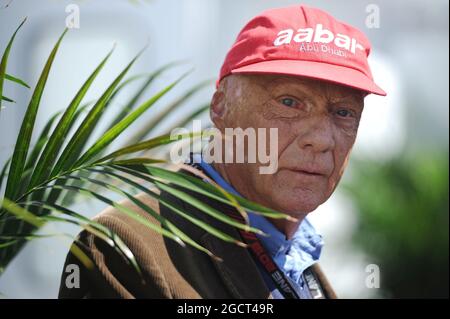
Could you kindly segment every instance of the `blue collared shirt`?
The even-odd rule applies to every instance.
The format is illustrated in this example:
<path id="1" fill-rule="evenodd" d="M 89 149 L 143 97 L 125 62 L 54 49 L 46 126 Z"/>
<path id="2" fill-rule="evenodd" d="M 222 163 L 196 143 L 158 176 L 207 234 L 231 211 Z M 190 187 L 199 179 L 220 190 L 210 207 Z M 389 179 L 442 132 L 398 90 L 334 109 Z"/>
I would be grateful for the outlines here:
<path id="1" fill-rule="evenodd" d="M 304 218 L 298 229 L 290 240 L 263 216 L 249 213 L 248 216 L 250 226 L 257 228 L 270 236 L 268 237 L 257 235 L 262 244 L 278 266 L 287 276 L 296 291 L 302 299 L 307 299 L 311 298 L 309 291 L 305 286 L 303 275 L 304 270 L 311 266 L 319 259 L 323 245 L 322 236 L 318 234 L 307 218 Z M 193 158 L 194 162 L 199 164 L 222 188 L 231 193 L 240 196 L 238 192 L 229 184 L 223 178 L 214 168 L 203 160 L 200 154 L 193 154 Z M 274 298 L 279 299 L 283 298 L 280 292 L 278 291 L 266 272 L 260 267 L 264 279 L 269 287 Z"/>

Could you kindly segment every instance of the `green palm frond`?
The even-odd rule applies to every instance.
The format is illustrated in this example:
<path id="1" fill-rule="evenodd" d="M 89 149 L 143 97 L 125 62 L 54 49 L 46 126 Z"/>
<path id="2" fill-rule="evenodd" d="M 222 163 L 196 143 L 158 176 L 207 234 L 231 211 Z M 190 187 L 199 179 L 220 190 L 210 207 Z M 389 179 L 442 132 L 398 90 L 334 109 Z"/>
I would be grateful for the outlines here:
<path id="1" fill-rule="evenodd" d="M 133 194 L 143 192 L 188 221 L 223 240 L 245 247 L 245 244 L 199 219 L 186 213 L 172 201 L 159 195 L 162 190 L 181 201 L 197 207 L 200 212 L 231 226 L 260 234 L 265 234 L 245 223 L 241 223 L 192 196 L 193 192 L 235 207 L 245 215 L 247 210 L 273 218 L 290 218 L 285 215 L 226 192 L 217 185 L 178 171 L 173 171 L 167 167 L 164 157 L 153 156 L 173 141 L 168 133 L 143 140 L 154 133 L 154 128 L 170 114 L 181 107 L 187 99 L 212 81 L 198 83 L 156 113 L 153 106 L 187 76 L 187 72 L 151 96 L 147 96 L 148 89 L 163 72 L 182 62 L 175 62 L 167 64 L 152 72 L 126 78 L 129 71 L 142 52 L 138 53 L 118 74 L 98 98 L 91 103 L 83 100 L 115 49 L 110 50 L 85 81 L 64 110 L 53 115 L 37 136 L 36 143 L 31 143 L 41 99 L 54 61 L 67 30 L 65 30 L 55 44 L 45 64 L 27 107 L 13 152 L 0 171 L 0 191 L 6 182 L 4 194 L 0 199 L 0 274 L 28 241 L 44 237 L 38 232 L 47 222 L 61 222 L 75 225 L 92 233 L 106 242 L 125 258 L 139 271 L 139 266 L 132 253 L 122 240 L 104 226 L 72 210 L 71 206 L 77 195 L 97 201 L 114 207 L 134 220 L 183 246 L 189 245 L 217 259 L 210 251 L 192 239 L 170 221 L 156 212 Z M 142 84 L 138 89 L 119 110 L 99 137 L 94 139 L 94 134 L 108 109 L 116 103 L 115 98 L 129 84 L 142 79 Z M 14 32 L 3 54 L 0 66 L 0 96 L 6 99 L 2 94 L 4 79 L 28 88 L 25 82 L 6 73 L 8 57 L 16 34 L 25 21 Z M 113 142 L 122 137 L 137 120 L 149 112 L 153 112 L 147 122 L 122 147 L 110 149 Z M 208 110 L 206 103 L 178 121 L 177 125 L 183 126 Z M 117 200 L 110 195 L 132 203 L 158 222 L 151 222 Z M 92 266 L 92 262 L 75 243 L 70 249 L 84 264 Z M 202 132 L 194 132 L 180 137 L 188 140 Z"/>
<path id="2" fill-rule="evenodd" d="M 30 87 L 26 82 L 18 78 L 8 74 L 5 74 L 5 79 L 18 84 L 29 89 Z"/>
<path id="3" fill-rule="evenodd" d="M 0 62 L 0 113 L 1 111 L 1 100 L 3 100 L 12 101 L 12 100 L 3 96 L 3 89 L 4 81 L 6 77 L 6 69 L 10 52 L 12 45 L 19 30 L 24 24 L 26 20 L 26 17 L 19 25 L 13 34 L 2 56 L 2 58 Z"/>

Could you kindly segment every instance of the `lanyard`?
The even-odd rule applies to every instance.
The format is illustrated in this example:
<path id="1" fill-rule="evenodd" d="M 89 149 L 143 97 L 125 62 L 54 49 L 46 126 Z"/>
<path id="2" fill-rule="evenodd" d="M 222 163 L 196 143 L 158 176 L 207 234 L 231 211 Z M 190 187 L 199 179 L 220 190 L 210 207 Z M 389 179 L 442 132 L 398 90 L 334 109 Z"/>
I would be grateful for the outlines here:
<path id="1" fill-rule="evenodd" d="M 270 255 L 267 252 L 257 237 L 255 233 L 249 232 L 239 229 L 239 232 L 243 241 L 247 244 L 251 251 L 254 257 L 261 265 L 264 269 L 269 275 L 278 290 L 283 296 L 286 299 L 301 299 L 283 271 L 281 271 Z M 246 223 L 243 218 L 237 211 L 228 211 L 227 214 L 234 219 L 242 223 Z"/>
<path id="2" fill-rule="evenodd" d="M 255 258 L 269 275 L 278 290 L 283 296 L 286 299 L 301 299 L 283 271 L 281 271 L 270 255 L 267 252 L 257 237 L 255 233 L 249 232 L 239 229 L 239 232 L 243 241 L 247 244 Z M 230 217 L 242 223 L 246 223 L 244 219 L 237 210 L 235 210 L 226 212 Z M 193 154 L 191 153 L 189 166 L 190 165 L 200 170 L 204 173 L 211 177 L 202 166 L 193 161 Z"/>

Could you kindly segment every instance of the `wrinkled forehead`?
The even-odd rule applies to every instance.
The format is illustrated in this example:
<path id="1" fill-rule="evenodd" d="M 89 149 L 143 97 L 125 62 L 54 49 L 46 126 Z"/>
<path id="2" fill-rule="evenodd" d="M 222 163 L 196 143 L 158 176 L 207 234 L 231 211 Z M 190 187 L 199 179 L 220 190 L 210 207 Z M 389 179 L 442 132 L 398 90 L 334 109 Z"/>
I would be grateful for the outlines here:
<path id="1" fill-rule="evenodd" d="M 220 84 L 225 93 L 231 97 L 235 97 L 252 94 L 252 91 L 258 91 L 258 94 L 278 94 L 289 94 L 289 92 L 299 92 L 313 97 L 326 98 L 330 100 L 339 99 L 350 99 L 362 104 L 364 99 L 367 94 L 366 92 L 346 86 L 326 81 L 304 77 L 289 76 L 283 75 L 261 74 L 233 74 L 223 79 Z"/>

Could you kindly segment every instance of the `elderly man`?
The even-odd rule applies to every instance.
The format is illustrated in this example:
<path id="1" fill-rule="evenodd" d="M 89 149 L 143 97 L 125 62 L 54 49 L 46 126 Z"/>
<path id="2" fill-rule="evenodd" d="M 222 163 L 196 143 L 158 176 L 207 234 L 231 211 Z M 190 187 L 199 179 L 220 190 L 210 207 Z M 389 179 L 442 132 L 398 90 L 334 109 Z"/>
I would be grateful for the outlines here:
<path id="1" fill-rule="evenodd" d="M 325 12 L 304 6 L 294 6 L 266 11 L 253 19 L 243 28 L 225 59 L 211 104 L 211 118 L 216 128 L 222 133 L 227 128 L 277 129 L 277 170 L 271 174 L 261 174 L 260 163 L 235 163 L 211 162 L 198 153 L 192 156 L 194 165 L 228 191 L 294 217 L 296 222 L 284 219 L 267 219 L 260 215 L 249 214 L 250 225 L 262 230 L 270 236 L 248 236 L 231 227 L 201 213 L 194 208 L 178 200 L 178 204 L 188 213 L 204 220 L 213 226 L 248 243 L 251 249 L 227 243 L 198 228 L 145 195 L 139 195 L 139 198 L 223 260 L 219 261 L 193 248 L 183 248 L 110 207 L 95 219 L 117 233 L 133 252 L 142 270 L 140 274 L 112 249 L 93 235 L 85 232 L 79 236 L 85 250 L 95 264 L 94 270 L 81 269 L 81 287 L 75 289 L 66 287 L 64 272 L 59 297 L 186 298 L 334 298 L 335 294 L 317 264 L 322 246 L 322 239 L 305 217 L 328 199 L 335 189 L 343 173 L 356 137 L 365 97 L 369 93 L 386 95 L 373 81 L 367 61 L 370 45 L 365 36 L 353 27 L 338 21 Z M 222 211 L 230 210 L 224 205 L 201 196 L 201 200 Z M 80 264 L 70 253 L 65 264 Z M 144 217 L 155 223 L 145 212 L 139 211 Z"/>

